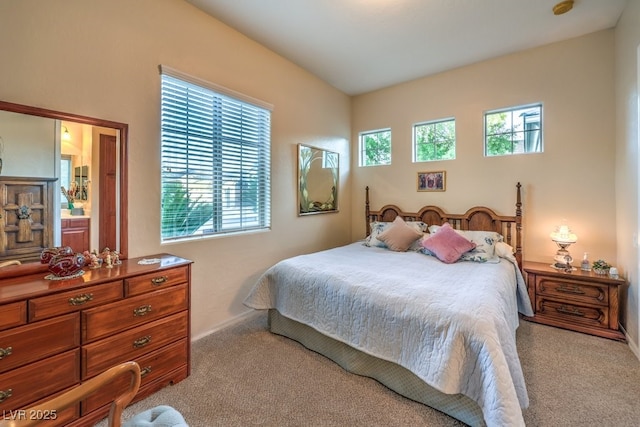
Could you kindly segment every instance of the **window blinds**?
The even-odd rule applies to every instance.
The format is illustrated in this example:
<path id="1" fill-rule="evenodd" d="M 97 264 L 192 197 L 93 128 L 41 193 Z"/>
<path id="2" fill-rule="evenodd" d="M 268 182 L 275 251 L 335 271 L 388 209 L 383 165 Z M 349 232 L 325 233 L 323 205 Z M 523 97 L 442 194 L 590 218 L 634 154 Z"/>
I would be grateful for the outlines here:
<path id="1" fill-rule="evenodd" d="M 161 75 L 161 135 L 162 227 L 161 234 L 163 242 L 184 238 L 270 228 L 270 110 L 267 104 L 258 105 L 231 96 L 222 93 L 231 91 L 220 90 L 216 91 L 176 77 L 174 73 Z"/>

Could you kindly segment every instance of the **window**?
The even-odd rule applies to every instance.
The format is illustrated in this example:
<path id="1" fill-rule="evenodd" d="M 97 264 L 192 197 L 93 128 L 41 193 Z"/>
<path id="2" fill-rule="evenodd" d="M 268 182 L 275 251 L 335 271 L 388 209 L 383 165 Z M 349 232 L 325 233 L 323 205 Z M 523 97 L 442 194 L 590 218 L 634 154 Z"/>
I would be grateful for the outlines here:
<path id="1" fill-rule="evenodd" d="M 485 156 L 496 156 L 527 153 L 543 152 L 542 141 L 542 104 L 522 106 L 506 109 L 490 111 L 485 113 Z"/>
<path id="2" fill-rule="evenodd" d="M 359 146 L 360 155 L 359 166 L 368 166 L 387 165 L 391 164 L 391 129 L 383 129 L 374 131 L 364 132 L 360 134 L 360 148 Z"/>
<path id="3" fill-rule="evenodd" d="M 166 67 L 161 67 L 161 241 L 165 242 L 187 238 L 270 228 L 270 108 L 246 100 L 250 98 L 182 74 Z"/>
<path id="4" fill-rule="evenodd" d="M 455 119 L 444 119 L 444 120 L 425 122 L 414 125 L 413 129 L 414 151 L 414 162 L 419 162 L 455 159 L 455 144 L 456 140 L 455 131 Z"/>

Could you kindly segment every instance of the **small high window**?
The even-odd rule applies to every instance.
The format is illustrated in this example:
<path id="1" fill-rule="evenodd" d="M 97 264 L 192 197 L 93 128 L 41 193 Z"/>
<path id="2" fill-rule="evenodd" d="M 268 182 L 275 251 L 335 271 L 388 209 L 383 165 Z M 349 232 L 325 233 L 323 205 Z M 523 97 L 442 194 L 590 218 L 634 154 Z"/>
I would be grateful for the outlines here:
<path id="1" fill-rule="evenodd" d="M 455 159 L 455 145 L 456 141 L 455 128 L 455 119 L 443 119 L 445 120 L 432 121 L 415 124 L 413 128 L 414 152 L 414 162 L 420 162 Z"/>
<path id="2" fill-rule="evenodd" d="M 542 137 L 542 103 L 533 105 L 519 106 L 506 109 L 489 111 L 484 114 L 485 121 L 484 125 L 485 131 L 485 156 L 495 156 L 543 152 Z"/>
<path id="3" fill-rule="evenodd" d="M 383 129 L 381 130 L 370 131 L 360 133 L 359 150 L 359 166 L 368 166 L 387 165 L 391 164 L 391 129 Z"/>

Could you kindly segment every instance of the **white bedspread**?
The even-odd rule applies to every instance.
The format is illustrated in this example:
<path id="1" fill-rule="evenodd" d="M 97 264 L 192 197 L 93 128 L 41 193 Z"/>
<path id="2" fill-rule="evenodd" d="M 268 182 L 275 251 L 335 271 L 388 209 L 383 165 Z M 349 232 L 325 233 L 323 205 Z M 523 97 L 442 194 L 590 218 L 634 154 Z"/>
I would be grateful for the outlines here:
<path id="1" fill-rule="evenodd" d="M 518 311 L 526 315 L 533 315 L 522 274 L 513 263 L 503 259 L 495 264 L 464 262 L 445 264 L 432 257 L 414 252 L 397 252 L 354 244 L 312 254 L 294 257 L 280 262 L 266 271 L 244 302 L 246 306 L 257 309 L 276 309 L 285 316 L 310 326 L 322 333 L 369 354 L 398 364 L 410 370 L 431 386 L 447 394 L 461 393 L 478 402 L 488 426 L 524 426 L 521 408 L 527 408 L 529 401 L 515 343 L 515 332 L 519 322 Z"/>

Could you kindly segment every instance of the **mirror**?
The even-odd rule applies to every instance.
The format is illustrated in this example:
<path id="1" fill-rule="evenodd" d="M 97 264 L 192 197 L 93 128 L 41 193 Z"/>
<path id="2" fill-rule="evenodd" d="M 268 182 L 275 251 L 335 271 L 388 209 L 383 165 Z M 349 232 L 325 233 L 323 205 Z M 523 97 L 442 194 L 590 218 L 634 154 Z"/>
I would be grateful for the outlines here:
<path id="1" fill-rule="evenodd" d="M 0 155 L 3 167 L 0 171 L 2 176 L 57 178 L 51 228 L 55 235 L 53 241 L 58 244 L 62 241 L 61 224 L 65 219 L 90 218 L 91 246 L 87 250 L 108 248 L 119 251 L 124 260 L 127 256 L 127 146 L 128 124 L 0 101 Z M 66 211 L 73 205 L 75 212 Z M 28 266 L 24 265 L 20 266 L 26 271 Z M 0 278 L 4 275 L 0 270 Z"/>
<path id="2" fill-rule="evenodd" d="M 298 148 L 298 215 L 305 215 L 338 211 L 339 153 L 305 145 L 299 143 Z"/>

